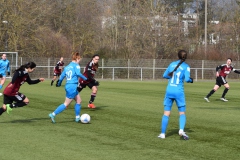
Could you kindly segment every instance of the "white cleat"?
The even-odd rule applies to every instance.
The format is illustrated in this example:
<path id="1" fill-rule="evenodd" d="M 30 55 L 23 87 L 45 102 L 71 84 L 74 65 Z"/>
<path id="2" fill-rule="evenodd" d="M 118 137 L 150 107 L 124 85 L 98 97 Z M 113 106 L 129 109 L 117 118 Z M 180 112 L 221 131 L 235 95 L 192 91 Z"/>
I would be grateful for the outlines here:
<path id="1" fill-rule="evenodd" d="M 179 131 L 179 135 L 183 137 L 184 140 L 189 140 L 189 136 L 183 131 Z"/>
<path id="2" fill-rule="evenodd" d="M 228 100 L 224 98 L 221 98 L 219 99 L 225 102 L 229 101 Z"/>
<path id="3" fill-rule="evenodd" d="M 210 102 L 208 98 L 206 97 L 204 97 L 204 98 L 206 102 Z"/>
<path id="4" fill-rule="evenodd" d="M 159 134 L 158 138 L 165 139 L 165 135 L 166 134 L 163 133 Z"/>

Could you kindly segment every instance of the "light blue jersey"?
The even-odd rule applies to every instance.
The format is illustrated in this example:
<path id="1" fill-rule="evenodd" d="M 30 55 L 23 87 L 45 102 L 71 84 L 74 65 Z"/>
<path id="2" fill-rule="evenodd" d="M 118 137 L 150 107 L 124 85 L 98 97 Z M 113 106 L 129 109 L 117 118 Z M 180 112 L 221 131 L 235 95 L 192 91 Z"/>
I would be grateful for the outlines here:
<path id="1" fill-rule="evenodd" d="M 81 74 L 80 69 L 80 65 L 78 63 L 72 62 L 70 64 L 66 66 L 60 76 L 58 84 L 62 85 L 61 84 L 64 78 L 66 78 L 66 86 L 65 84 L 66 97 L 71 99 L 75 98 L 75 97 L 78 93 L 77 89 L 78 81 L 79 77 L 85 80 L 87 80 L 87 78 L 83 75 Z"/>
<path id="2" fill-rule="evenodd" d="M 175 72 L 173 72 L 173 76 L 171 78 L 168 74 L 173 71 L 178 64 L 179 64 L 180 60 L 178 60 L 171 63 L 166 70 L 163 75 L 163 79 L 164 78 L 168 79 L 168 83 L 165 96 L 164 103 L 164 110 L 169 111 L 170 111 L 174 100 L 175 100 L 177 105 L 179 109 L 179 111 L 185 111 L 185 107 L 186 103 L 185 100 L 184 85 L 184 81 L 188 82 L 186 83 L 191 83 L 192 81 L 192 79 L 190 77 L 190 68 L 188 64 L 184 62 L 179 66 Z"/>
<path id="3" fill-rule="evenodd" d="M 6 59 L 6 60 L 1 59 L 0 62 L 0 74 L 4 77 L 6 77 L 6 72 L 10 72 L 10 65 L 8 64 L 10 64 L 9 60 Z"/>

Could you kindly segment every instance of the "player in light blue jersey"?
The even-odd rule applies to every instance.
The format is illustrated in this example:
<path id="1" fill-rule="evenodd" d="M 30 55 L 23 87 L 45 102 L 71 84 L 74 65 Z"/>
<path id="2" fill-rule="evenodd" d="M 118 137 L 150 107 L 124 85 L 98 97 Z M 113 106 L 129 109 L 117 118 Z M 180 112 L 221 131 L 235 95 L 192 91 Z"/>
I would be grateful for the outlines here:
<path id="1" fill-rule="evenodd" d="M 190 139 L 189 138 L 184 131 L 185 126 L 186 122 L 186 117 L 185 113 L 186 109 L 185 95 L 184 90 L 184 81 L 188 83 L 193 83 L 193 79 L 191 78 L 190 77 L 190 68 L 188 64 L 185 61 L 187 57 L 187 52 L 184 50 L 180 50 L 178 53 L 179 60 L 175 61 L 170 64 L 166 70 L 163 75 L 163 79 L 164 78 L 168 79 L 168 83 L 165 96 L 164 103 L 163 102 L 164 108 L 164 114 L 162 118 L 161 130 L 161 134 L 157 137 L 164 139 L 165 137 L 167 127 L 171 110 L 172 108 L 173 102 L 175 101 L 178 108 L 179 114 L 179 135 L 183 137 L 186 140 Z"/>
<path id="2" fill-rule="evenodd" d="M 7 61 L 7 57 L 5 53 L 4 55 L 3 53 L 2 58 L 0 61 L 0 88 L 1 90 L 5 82 L 6 78 L 6 72 L 7 72 L 9 76 L 10 74 L 10 63 L 8 59 Z"/>
<path id="3" fill-rule="evenodd" d="M 64 69 L 60 76 L 59 80 L 57 84 L 58 87 L 62 85 L 61 84 L 64 78 L 66 78 L 66 82 L 65 87 L 66 95 L 65 102 L 57 107 L 55 111 L 49 114 L 49 116 L 51 119 L 52 123 L 55 123 L 55 116 L 65 110 L 70 103 L 71 103 L 73 99 L 76 101 L 75 108 L 75 114 L 76 116 L 75 121 L 78 122 L 80 121 L 81 100 L 81 98 L 77 91 L 78 81 L 79 78 L 84 78 L 82 79 L 87 80 L 87 78 L 81 74 L 80 70 L 80 66 L 79 63 L 81 59 L 81 57 L 79 53 L 74 53 L 72 56 L 72 62 L 67 66 Z"/>

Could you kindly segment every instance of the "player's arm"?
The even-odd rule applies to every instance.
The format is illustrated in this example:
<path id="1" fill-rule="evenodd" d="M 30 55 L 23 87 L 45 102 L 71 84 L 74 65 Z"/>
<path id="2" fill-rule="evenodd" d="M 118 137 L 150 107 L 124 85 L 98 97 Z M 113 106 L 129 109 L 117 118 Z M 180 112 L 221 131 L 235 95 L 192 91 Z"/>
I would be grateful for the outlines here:
<path id="1" fill-rule="evenodd" d="M 80 71 L 80 66 L 77 66 L 75 69 L 75 71 L 78 77 L 83 78 L 81 79 L 87 80 L 87 79 Z"/>
<path id="2" fill-rule="evenodd" d="M 239 71 L 234 68 L 232 69 L 235 73 L 240 74 L 240 71 Z"/>
<path id="3" fill-rule="evenodd" d="M 7 69 L 8 75 L 10 75 L 10 64 L 9 66 L 10 62 L 8 60 Z"/>
<path id="4" fill-rule="evenodd" d="M 60 76 L 56 85 L 59 86 L 61 86 L 61 84 L 63 80 L 64 79 L 66 74 L 65 73 L 66 71 L 64 69 Z"/>
<path id="5" fill-rule="evenodd" d="M 171 79 L 171 77 L 169 75 L 170 71 L 169 70 L 170 64 L 167 69 L 165 71 L 163 75 L 163 78 L 167 79 Z"/>
<path id="6" fill-rule="evenodd" d="M 87 71 L 86 71 L 88 79 L 91 81 L 96 81 L 94 78 L 91 73 L 92 69 L 92 67 L 93 63 L 91 62 L 90 62 L 87 67 Z"/>
<path id="7" fill-rule="evenodd" d="M 193 83 L 193 78 L 190 77 L 190 67 L 188 66 L 185 70 L 185 82 L 189 83 Z"/>
<path id="8" fill-rule="evenodd" d="M 36 84 L 40 82 L 42 81 L 40 79 L 32 80 L 31 79 L 28 74 L 26 81 L 29 85 Z"/>

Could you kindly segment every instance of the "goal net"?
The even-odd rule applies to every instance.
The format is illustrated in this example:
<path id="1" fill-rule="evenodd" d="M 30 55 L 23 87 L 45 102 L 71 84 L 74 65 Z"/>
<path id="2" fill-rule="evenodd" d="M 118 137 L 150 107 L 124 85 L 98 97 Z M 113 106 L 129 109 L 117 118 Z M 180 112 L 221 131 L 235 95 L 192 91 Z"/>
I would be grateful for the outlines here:
<path id="1" fill-rule="evenodd" d="M 0 56 L 1 58 L 3 54 L 6 54 L 8 61 L 9 59 L 10 65 L 10 71 L 12 75 L 12 71 L 13 71 L 18 68 L 18 52 L 0 52 Z M 11 77 L 7 77 L 5 78 L 9 78 Z"/>

